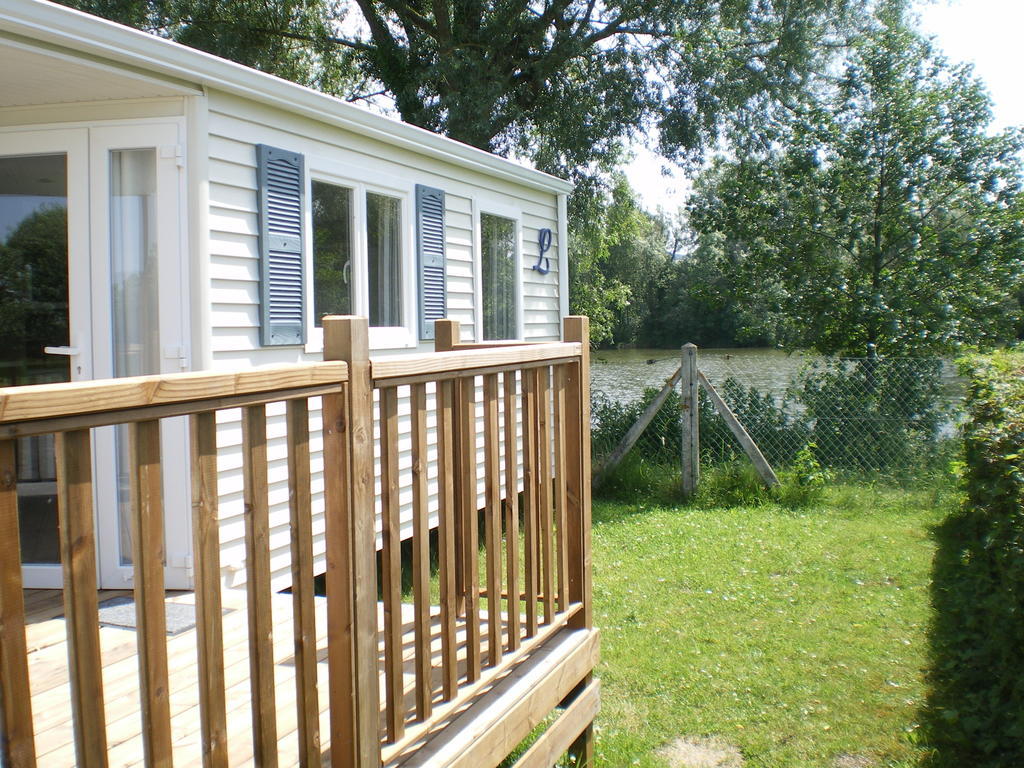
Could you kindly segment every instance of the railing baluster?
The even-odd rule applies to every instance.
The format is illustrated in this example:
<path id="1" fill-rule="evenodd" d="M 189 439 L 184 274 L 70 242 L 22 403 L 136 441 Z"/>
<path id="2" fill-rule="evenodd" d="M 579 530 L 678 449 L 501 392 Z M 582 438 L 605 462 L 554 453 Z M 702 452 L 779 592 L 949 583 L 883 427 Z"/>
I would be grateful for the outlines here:
<path id="1" fill-rule="evenodd" d="M 458 379 L 459 405 L 458 424 L 459 472 L 460 479 L 459 518 L 462 522 L 459 541 L 464 582 L 465 622 L 466 679 L 470 683 L 478 679 L 481 671 L 478 551 L 479 540 L 478 529 L 477 461 L 476 444 L 476 389 L 475 376 Z"/>
<path id="2" fill-rule="evenodd" d="M 80 768 L 107 766 L 107 748 L 99 630 L 95 540 L 93 525 L 93 497 L 90 435 L 88 429 L 57 433 L 56 446 L 59 529 L 71 693 L 77 763 Z"/>
<path id="3" fill-rule="evenodd" d="M 320 764 L 319 699 L 317 686 L 315 609 L 314 604 L 312 514 L 308 401 L 304 398 L 287 401 L 288 465 L 293 621 L 295 658 L 296 708 L 300 766 L 304 768 Z"/>
<path id="4" fill-rule="evenodd" d="M 484 379 L 485 513 L 486 589 L 487 600 L 488 642 L 488 666 L 494 666 L 500 662 L 502 655 L 501 583 L 502 579 L 501 526 L 500 443 L 498 409 L 498 374 L 487 374 Z"/>
<path id="5" fill-rule="evenodd" d="M 534 369 L 522 371 L 523 385 L 524 459 L 524 580 L 526 623 L 525 634 L 528 639 L 535 636 L 538 630 L 537 611 L 537 595 L 539 583 L 538 554 L 538 436 L 537 421 L 536 378 Z"/>
<path id="6" fill-rule="evenodd" d="M 553 368 L 555 381 L 554 412 L 554 449 L 555 483 L 556 543 L 558 610 L 565 611 L 568 607 L 568 581 L 567 519 L 566 434 L 566 401 L 567 373 L 565 364 Z"/>
<path id="7" fill-rule="evenodd" d="M 144 756 L 146 766 L 170 766 L 172 761 L 164 580 L 164 529 L 162 499 L 162 469 L 159 421 L 144 421 L 129 425 L 129 449 L 131 460 L 130 482 L 131 490 L 135 610 L 138 624 L 137 631 L 140 695 L 142 714 Z"/>
<path id="8" fill-rule="evenodd" d="M 401 561 L 401 542 L 399 493 L 400 481 L 398 465 L 398 394 L 395 386 L 379 389 L 381 464 L 381 500 L 382 542 L 381 563 L 384 625 L 385 667 L 385 722 L 388 740 L 393 742 L 401 738 L 404 732 L 404 700 L 402 646 Z"/>
<path id="9" fill-rule="evenodd" d="M 196 611 L 200 724 L 204 768 L 224 768 L 228 765 L 222 615 L 220 583 L 219 512 L 217 473 L 216 421 L 214 411 L 192 415 L 190 426 L 192 501 L 192 522 Z"/>
<path id="10" fill-rule="evenodd" d="M 551 399 L 549 367 L 543 367 L 536 370 L 538 385 L 538 428 L 540 437 L 538 451 L 540 488 L 538 504 L 540 512 L 540 523 L 543 605 L 544 624 L 550 624 L 554 619 L 554 560 L 552 546 L 553 521 L 552 504 L 552 482 Z"/>
<path id="11" fill-rule="evenodd" d="M 266 406 L 247 406 L 243 411 L 242 429 L 243 433 L 244 500 L 246 557 L 246 589 L 248 614 L 250 682 L 254 761 L 263 768 L 274 768 L 277 764 L 277 739 L 270 580 L 268 485 L 267 470 Z"/>
<path id="12" fill-rule="evenodd" d="M 412 563 L 413 575 L 416 718 L 421 721 L 429 718 L 432 710 L 430 593 L 429 516 L 426 389 L 424 384 L 413 384 L 410 389 L 412 449 L 413 539 Z M 444 479 L 439 478 L 439 485 Z"/>
<path id="13" fill-rule="evenodd" d="M 0 703 L 0 728 L 4 734 L 0 741 L 0 763 L 11 768 L 35 768 L 36 759 L 32 727 L 33 723 L 25 627 L 24 596 L 22 584 L 17 488 L 17 467 L 15 453 L 16 440 L 0 440 Z"/>
<path id="14" fill-rule="evenodd" d="M 438 516 L 439 522 L 438 531 L 441 640 L 442 644 L 442 689 L 444 701 L 451 701 L 457 693 L 457 649 L 456 630 L 457 606 L 455 518 L 457 514 L 454 480 L 456 460 L 453 431 L 455 418 L 454 398 L 455 382 L 449 380 L 438 383 L 437 411 L 438 429 Z"/>
<path id="15" fill-rule="evenodd" d="M 508 634 L 508 649 L 511 653 L 520 646 L 519 554 L 518 477 L 517 415 L 516 410 L 516 371 L 506 371 L 503 378 L 504 437 L 505 455 L 504 463 L 505 473 L 504 513 L 505 519 Z"/>

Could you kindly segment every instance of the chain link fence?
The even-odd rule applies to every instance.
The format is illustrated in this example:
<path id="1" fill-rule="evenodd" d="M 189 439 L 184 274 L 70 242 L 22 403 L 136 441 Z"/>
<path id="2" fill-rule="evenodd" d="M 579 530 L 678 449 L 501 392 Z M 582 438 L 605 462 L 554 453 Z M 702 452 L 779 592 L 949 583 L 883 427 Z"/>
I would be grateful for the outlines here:
<path id="1" fill-rule="evenodd" d="M 698 365 L 775 469 L 791 466 L 801 452 L 808 453 L 823 467 L 836 473 L 898 477 L 920 476 L 948 460 L 954 442 L 965 385 L 949 362 L 936 358 L 832 358 L 808 356 L 759 356 L 738 352 L 698 357 Z M 657 393 L 660 369 L 643 378 L 634 369 L 613 385 L 607 369 L 595 377 L 592 402 L 594 463 L 598 470 Z M 681 455 L 680 388 L 678 383 L 631 451 L 631 464 L 679 468 Z M 702 389 L 700 401 L 701 464 L 705 468 L 745 457 L 739 444 Z M 665 358 L 664 365 L 674 371 L 676 358 Z M 649 365 L 664 363 L 653 359 Z"/>

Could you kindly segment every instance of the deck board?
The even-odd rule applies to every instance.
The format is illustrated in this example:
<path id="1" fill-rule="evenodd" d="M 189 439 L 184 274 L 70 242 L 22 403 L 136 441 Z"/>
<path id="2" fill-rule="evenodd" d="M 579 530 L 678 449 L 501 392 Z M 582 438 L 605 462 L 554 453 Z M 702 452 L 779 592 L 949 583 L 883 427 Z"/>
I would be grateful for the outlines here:
<path id="1" fill-rule="evenodd" d="M 36 742 L 40 764 L 56 768 L 75 765 L 75 759 L 65 627 L 59 590 L 27 590 L 26 595 L 30 677 Z M 142 766 L 143 760 L 136 637 L 135 630 L 104 626 L 99 630 L 103 664 L 103 681 L 110 766 Z M 246 602 L 245 591 L 225 590 L 223 620 L 229 765 L 254 765 L 253 756 Z M 196 631 L 191 629 L 167 638 L 173 759 L 175 765 L 195 765 L 201 762 L 198 676 L 196 658 Z M 272 599 L 274 684 L 278 707 L 277 718 L 279 765 L 299 765 L 298 724 L 295 703 L 293 620 L 292 600 L 289 594 L 275 594 Z M 325 758 L 329 748 L 329 724 L 327 688 L 326 599 L 319 597 L 315 599 L 317 650 L 316 656 L 321 730 Z M 402 603 L 402 658 L 406 712 L 415 713 L 415 639 L 413 605 Z M 441 644 L 438 607 L 433 605 L 430 618 L 433 701 L 441 704 Z M 465 676 L 465 628 L 461 621 L 457 629 L 460 677 Z M 167 592 L 167 601 L 194 604 L 193 592 Z M 99 601 L 130 592 L 100 592 Z M 383 663 L 384 648 L 381 643 L 378 656 Z M 502 635 L 508 630 L 503 620 Z"/>

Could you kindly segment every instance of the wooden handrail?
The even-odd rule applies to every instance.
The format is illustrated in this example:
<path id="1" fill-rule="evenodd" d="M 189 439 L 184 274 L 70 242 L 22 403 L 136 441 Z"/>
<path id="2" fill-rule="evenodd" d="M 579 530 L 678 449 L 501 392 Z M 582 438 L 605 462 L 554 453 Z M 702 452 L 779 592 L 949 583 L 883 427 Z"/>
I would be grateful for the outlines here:
<path id="1" fill-rule="evenodd" d="M 499 373 L 522 368 L 531 364 L 550 365 L 577 359 L 582 355 L 581 344 L 550 342 L 543 345 L 537 345 L 446 351 L 396 357 L 371 359 L 371 373 L 375 387 L 413 383 L 421 380 L 434 381 L 450 377 L 461 377 L 474 374 Z"/>
<path id="2" fill-rule="evenodd" d="M 344 361 L 331 361 L 261 367 L 243 371 L 223 373 L 204 371 L 0 388 L 0 425 L 16 422 L 110 412 L 112 423 L 121 423 L 117 413 L 126 410 L 273 392 L 281 390 L 327 387 L 336 389 L 348 379 L 348 368 Z"/>

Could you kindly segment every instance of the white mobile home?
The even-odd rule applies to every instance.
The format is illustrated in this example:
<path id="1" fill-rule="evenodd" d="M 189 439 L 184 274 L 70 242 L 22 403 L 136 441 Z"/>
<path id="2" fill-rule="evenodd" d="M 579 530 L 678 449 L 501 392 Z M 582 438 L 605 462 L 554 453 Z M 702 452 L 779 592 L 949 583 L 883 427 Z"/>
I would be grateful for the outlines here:
<path id="1" fill-rule="evenodd" d="M 324 314 L 358 314 L 370 318 L 370 347 L 375 355 L 431 350 L 434 318 L 458 319 L 468 339 L 554 340 L 567 310 L 566 182 L 279 79 L 158 38 L 39 0 L 0 0 L 0 386 L 198 370 L 232 370 L 267 364 L 321 359 L 323 339 L 317 319 Z M 59 586 L 53 448 L 46 438 L 25 438 L 18 446 L 18 484 L 25 586 Z M 100 587 L 124 588 L 130 580 L 123 430 L 96 430 L 93 447 Z M 190 587 L 189 488 L 173 479 L 176 462 L 184 479 L 189 437 L 182 419 L 163 427 L 168 587 Z M 228 584 L 244 578 L 241 424 L 229 418 L 219 422 L 222 562 Z M 279 587 L 287 583 L 288 516 L 283 447 L 273 440 L 282 420 L 271 411 L 270 482 L 272 567 Z"/>

